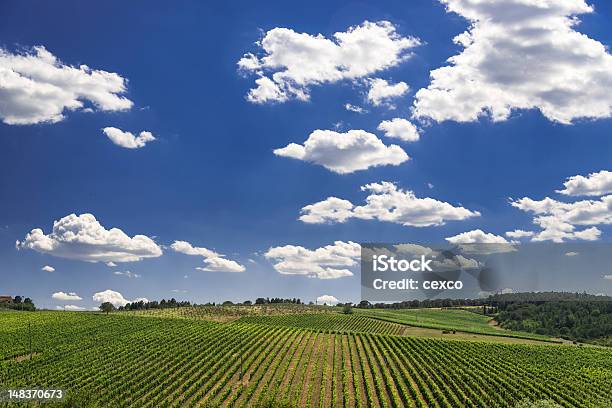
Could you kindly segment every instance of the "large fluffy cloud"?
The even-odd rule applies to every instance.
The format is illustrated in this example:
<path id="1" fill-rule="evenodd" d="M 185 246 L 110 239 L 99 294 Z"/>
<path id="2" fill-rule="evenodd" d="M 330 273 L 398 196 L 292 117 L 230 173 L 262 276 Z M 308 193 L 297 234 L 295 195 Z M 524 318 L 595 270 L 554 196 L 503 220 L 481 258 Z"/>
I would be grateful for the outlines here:
<path id="1" fill-rule="evenodd" d="M 334 279 L 354 275 L 348 268 L 355 266 L 360 256 L 361 250 L 360 245 L 354 242 L 335 241 L 333 245 L 329 245 L 312 250 L 299 246 L 289 245 L 271 248 L 263 255 L 268 259 L 272 261 L 275 270 L 282 274 L 289 275 L 303 275 L 315 278 L 324 279 Z"/>
<path id="2" fill-rule="evenodd" d="M 92 262 L 125 262 L 138 261 L 144 258 L 158 257 L 162 255 L 162 249 L 150 238 L 143 235 L 128 236 L 122 230 L 117 228 L 105 229 L 92 214 L 83 214 L 79 215 L 71 214 L 53 222 L 53 229 L 49 234 L 45 234 L 42 229 L 37 228 L 28 233 L 22 242 L 17 242 L 17 248 L 26 248 L 59 257 Z"/>
<path id="3" fill-rule="evenodd" d="M 448 59 L 449 65 L 432 70 L 430 86 L 417 92 L 414 107 L 415 117 L 428 117 L 434 120 L 474 121 L 483 116 L 489 116 L 496 121 L 507 119 L 514 109 L 538 109 L 551 120 L 567 124 L 579 118 L 604 118 L 612 115 L 612 57 L 603 44 L 573 29 L 579 22 L 574 16 L 594 11 L 584 0 L 441 0 L 449 10 L 471 21 L 470 29 L 454 38 L 455 43 L 463 47 L 463 52 Z"/>
<path id="4" fill-rule="evenodd" d="M 558 193 L 571 196 L 599 196 L 612 193 L 612 172 L 604 170 L 600 171 L 601 172 L 592 173 L 587 176 L 578 175 L 568 178 L 564 183 L 564 189 L 557 191 Z"/>
<path id="5" fill-rule="evenodd" d="M 65 301 L 74 301 L 76 300 L 79 301 L 83 299 L 75 293 L 74 292 L 70 292 L 68 293 L 60 291 L 61 292 L 56 292 L 52 294 L 52 298 L 56 300 Z"/>
<path id="6" fill-rule="evenodd" d="M 247 269 L 242 265 L 235 261 L 227 259 L 221 254 L 203 247 L 195 247 L 187 241 L 176 241 L 170 246 L 174 251 L 188 255 L 196 256 L 200 256 L 204 258 L 205 267 L 196 267 L 197 270 L 208 272 L 243 272 Z"/>
<path id="7" fill-rule="evenodd" d="M 366 199 L 366 204 L 358 207 L 349 201 L 334 197 L 330 197 L 323 201 L 303 207 L 300 220 L 307 223 L 330 223 L 343 222 L 351 218 L 355 218 L 367 220 L 375 219 L 381 221 L 397 223 L 406 226 L 422 227 L 443 225 L 446 221 L 461 220 L 481 215 L 476 211 L 471 211 L 462 207 L 456 207 L 448 203 L 431 198 L 417 198 L 413 191 L 399 189 L 396 185 L 390 182 L 368 184 L 361 187 L 362 191 L 369 191 L 370 195 Z"/>
<path id="8" fill-rule="evenodd" d="M 344 134 L 330 130 L 314 130 L 303 145 L 292 143 L 283 148 L 275 149 L 274 153 L 279 156 L 288 157 L 300 160 L 312 162 L 320 165 L 331 171 L 341 174 L 345 174 L 367 169 L 371 167 L 387 165 L 398 165 L 408 160 L 408 156 L 402 148 L 396 145 L 386 145 L 375 135 L 363 130 L 350 130 Z"/>
<path id="9" fill-rule="evenodd" d="M 408 85 L 404 82 L 399 82 L 394 84 L 380 78 L 376 78 L 369 81 L 369 85 L 370 87 L 367 94 L 367 98 L 370 103 L 375 106 L 381 106 L 379 105 L 389 104 L 392 99 L 402 96 L 409 91 Z"/>
<path id="10" fill-rule="evenodd" d="M 599 200 L 583 200 L 570 203 L 561 202 L 547 197 L 541 200 L 534 200 L 527 197 L 516 200 L 510 203 L 515 207 L 527 212 L 531 212 L 537 215 L 550 215 L 562 221 L 575 225 L 585 225 L 612 224 L 612 195 L 608 195 L 600 198 Z"/>
<path id="11" fill-rule="evenodd" d="M 51 273 L 55 271 L 55 268 L 49 265 L 46 265 L 42 267 L 41 270 L 45 272 Z"/>
<path id="12" fill-rule="evenodd" d="M 147 131 L 143 131 L 137 136 L 130 132 L 124 131 L 120 129 L 113 127 L 106 127 L 102 129 L 102 130 L 105 135 L 115 144 L 124 148 L 132 149 L 136 149 L 144 147 L 147 143 L 156 140 L 152 133 Z"/>
<path id="13" fill-rule="evenodd" d="M 118 74 L 100 70 L 93 70 L 85 65 L 77 67 L 64 64 L 42 46 L 37 46 L 31 50 L 20 53 L 13 53 L 0 48 L 0 117 L 5 124 L 33 124 L 45 122 L 57 122 L 63 120 L 65 111 L 73 111 L 87 107 L 91 107 L 105 111 L 119 111 L 131 108 L 132 102 L 122 95 L 126 92 L 126 80 Z"/>
<path id="14" fill-rule="evenodd" d="M 550 240 L 556 242 L 562 242 L 566 240 L 586 240 L 590 241 L 597 240 L 602 232 L 594 225 L 607 225 L 612 224 L 612 194 L 596 200 L 584 200 L 571 203 L 561 202 L 547 197 L 541 200 L 536 200 L 526 197 L 512 201 L 511 205 L 523 211 L 534 214 L 533 222 L 543 230 L 533 236 L 532 241 L 541 241 Z M 592 226 L 581 230 L 576 230 L 576 226 Z"/>
<path id="15" fill-rule="evenodd" d="M 112 304 L 116 307 L 124 306 L 132 301 L 125 299 L 123 295 L 119 292 L 108 289 L 107 290 L 100 292 L 95 293 L 92 297 L 93 301 L 97 302 L 102 303 L 108 302 Z M 135 302 L 141 300 L 146 301 L 146 298 L 140 298 L 133 301 Z"/>
<path id="16" fill-rule="evenodd" d="M 401 118 L 396 118 L 389 120 L 384 120 L 378 125 L 377 129 L 385 133 L 385 137 L 396 138 L 406 142 L 415 142 L 420 139 L 420 135 L 416 126 L 408 120 Z"/>
<path id="17" fill-rule="evenodd" d="M 266 32 L 262 40 L 257 43 L 263 52 L 260 57 L 250 53 L 244 55 L 238 62 L 239 70 L 254 73 L 259 77 L 255 82 L 257 86 L 249 91 L 247 99 L 253 103 L 282 102 L 290 99 L 309 100 L 309 87 L 314 85 L 368 77 L 372 74 L 397 65 L 411 55 L 407 51 L 419 44 L 419 40 L 411 37 L 403 37 L 398 34 L 394 25 L 387 21 L 373 22 L 366 21 L 361 24 L 350 28 L 345 32 L 333 33 L 333 39 L 329 39 L 320 34 L 299 33 L 289 28 L 275 28 Z"/>

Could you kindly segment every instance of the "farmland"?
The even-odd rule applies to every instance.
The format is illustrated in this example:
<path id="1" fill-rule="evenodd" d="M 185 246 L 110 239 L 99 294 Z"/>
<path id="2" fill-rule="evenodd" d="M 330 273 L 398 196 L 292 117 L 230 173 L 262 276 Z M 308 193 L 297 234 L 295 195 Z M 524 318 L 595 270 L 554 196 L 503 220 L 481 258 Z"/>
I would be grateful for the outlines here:
<path id="1" fill-rule="evenodd" d="M 364 316 L 341 315 L 341 314 L 292 314 L 258 317 L 244 317 L 239 320 L 243 323 L 260 324 L 276 326 L 294 327 L 310 329 L 321 331 L 329 331 L 344 332 L 346 331 L 401 335 L 405 326 L 398 324 L 383 321 L 369 318 Z"/>
<path id="2" fill-rule="evenodd" d="M 71 406 L 132 406 L 136 407 L 181 406 L 267 406 L 270 401 L 287 406 L 361 406 L 508 407 L 528 397 L 532 401 L 546 399 L 566 407 L 607 406 L 610 402 L 608 393 L 612 378 L 612 351 L 602 348 L 439 340 L 396 335 L 397 324 L 359 316 L 335 314 L 252 316 L 224 323 L 195 319 L 136 315 L 129 313 L 116 313 L 20 312 L 0 314 L 0 382 L 5 386 L 45 386 L 66 388 Z M 33 358 L 29 358 L 29 333 L 31 333 Z"/>
<path id="3" fill-rule="evenodd" d="M 309 314 L 314 313 L 319 314 L 336 312 L 331 308 L 320 306 L 299 305 L 285 304 L 267 304 L 263 305 L 243 306 L 234 305 L 202 306 L 196 306 L 173 308 L 159 309 L 137 310 L 124 312 L 132 315 L 143 316 L 181 318 L 212 321 L 223 322 L 228 322 L 249 316 L 271 316 L 293 314 Z"/>
<path id="4" fill-rule="evenodd" d="M 490 324 L 490 318 L 482 315 L 464 310 L 452 309 L 418 309 L 396 310 L 367 309 L 365 310 L 359 310 L 359 314 L 365 316 L 386 321 L 418 327 L 443 330 L 454 330 L 463 332 L 493 336 L 500 336 L 531 339 L 548 340 L 548 337 L 525 332 L 503 330 L 495 326 Z"/>

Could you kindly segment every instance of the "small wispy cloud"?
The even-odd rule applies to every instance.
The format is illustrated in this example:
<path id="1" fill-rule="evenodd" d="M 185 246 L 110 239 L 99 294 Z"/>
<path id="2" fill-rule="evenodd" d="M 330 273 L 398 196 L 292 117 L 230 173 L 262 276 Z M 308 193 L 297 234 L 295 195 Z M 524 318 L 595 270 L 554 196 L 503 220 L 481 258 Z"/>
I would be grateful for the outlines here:
<path id="1" fill-rule="evenodd" d="M 114 275 L 129 278 L 129 279 L 136 278 L 140 278 L 141 276 L 140 274 L 134 273 L 128 270 L 128 271 L 121 272 L 123 271 L 117 271 L 113 272 Z"/>
<path id="2" fill-rule="evenodd" d="M 357 105 L 354 105 L 350 103 L 346 103 L 344 106 L 344 108 L 348 111 L 357 113 L 362 114 L 368 113 L 367 109 L 364 108 Z"/>

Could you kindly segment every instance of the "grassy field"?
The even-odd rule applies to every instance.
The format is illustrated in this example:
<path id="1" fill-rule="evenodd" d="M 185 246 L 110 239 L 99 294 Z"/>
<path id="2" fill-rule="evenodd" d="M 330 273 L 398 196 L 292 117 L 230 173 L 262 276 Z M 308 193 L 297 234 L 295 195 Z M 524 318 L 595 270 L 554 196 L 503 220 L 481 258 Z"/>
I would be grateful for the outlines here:
<path id="1" fill-rule="evenodd" d="M 612 382 L 612 351 L 608 349 L 547 345 L 516 345 L 417 338 L 387 334 L 366 333 L 364 328 L 369 327 L 374 331 L 373 320 L 364 317 L 323 314 L 301 317 L 246 317 L 226 324 L 197 319 L 137 316 L 131 313 L 110 313 L 35 312 L 31 313 L 0 313 L 0 383 L 4 386 L 44 386 L 65 388 L 69 393 L 68 405 L 82 407 L 238 406 L 243 407 L 265 406 L 271 400 L 290 406 L 350 407 L 355 406 L 406 407 L 509 407 L 526 398 L 533 400 L 548 399 L 566 407 L 610 406 L 609 389 Z M 345 319 L 342 324 L 354 331 L 329 332 L 331 318 Z M 28 359 L 30 332 L 34 358 Z M 396 324 L 381 326 L 384 333 Z"/>
<path id="2" fill-rule="evenodd" d="M 491 324 L 491 318 L 483 315 L 465 310 L 451 309 L 404 309 L 400 310 L 378 309 L 355 309 L 359 315 L 379 319 L 385 321 L 418 327 L 448 331 L 454 330 L 466 333 L 481 334 L 491 336 L 501 336 L 549 341 L 554 341 L 545 336 L 530 333 L 505 330 Z"/>

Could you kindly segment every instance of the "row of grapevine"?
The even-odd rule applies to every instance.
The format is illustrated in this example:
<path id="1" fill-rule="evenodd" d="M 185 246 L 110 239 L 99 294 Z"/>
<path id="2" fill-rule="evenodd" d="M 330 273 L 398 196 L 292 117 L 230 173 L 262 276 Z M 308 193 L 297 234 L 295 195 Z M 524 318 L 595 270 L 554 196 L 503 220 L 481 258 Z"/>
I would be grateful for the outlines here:
<path id="1" fill-rule="evenodd" d="M 227 305 L 205 306 L 196 306 L 154 309 L 150 309 L 123 311 L 121 313 L 126 315 L 152 317 L 177 318 L 223 322 L 233 321 L 246 316 L 276 316 L 288 314 L 315 314 L 338 313 L 335 309 L 330 307 L 311 305 L 281 304 L 266 304 L 262 305 Z"/>
<path id="2" fill-rule="evenodd" d="M 310 329 L 318 331 L 347 332 L 361 332 L 400 335 L 403 330 L 403 326 L 399 324 L 387 322 L 381 320 L 358 315 L 346 315 L 337 313 L 335 314 L 290 314 L 271 316 L 252 316 L 240 318 L 239 322 L 244 323 L 261 324 L 273 326 L 296 327 Z"/>

